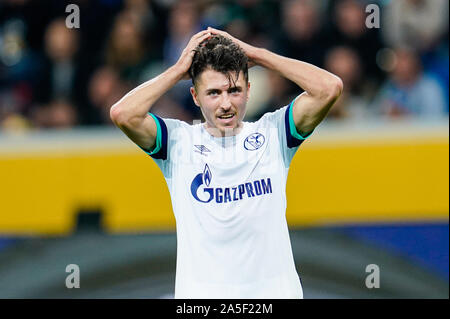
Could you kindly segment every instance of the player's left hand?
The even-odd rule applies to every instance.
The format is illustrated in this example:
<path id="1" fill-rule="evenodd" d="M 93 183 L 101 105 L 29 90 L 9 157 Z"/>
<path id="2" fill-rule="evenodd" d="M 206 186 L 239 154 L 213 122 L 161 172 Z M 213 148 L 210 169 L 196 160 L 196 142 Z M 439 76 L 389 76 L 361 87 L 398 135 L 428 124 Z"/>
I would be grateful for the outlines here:
<path id="1" fill-rule="evenodd" d="M 254 60 L 257 48 L 246 43 L 232 36 L 228 33 L 211 27 L 208 27 L 207 31 L 209 31 L 213 34 L 219 34 L 230 39 L 235 43 L 240 46 L 249 59 L 248 64 L 248 68 L 250 68 L 256 65 L 257 65 Z"/>

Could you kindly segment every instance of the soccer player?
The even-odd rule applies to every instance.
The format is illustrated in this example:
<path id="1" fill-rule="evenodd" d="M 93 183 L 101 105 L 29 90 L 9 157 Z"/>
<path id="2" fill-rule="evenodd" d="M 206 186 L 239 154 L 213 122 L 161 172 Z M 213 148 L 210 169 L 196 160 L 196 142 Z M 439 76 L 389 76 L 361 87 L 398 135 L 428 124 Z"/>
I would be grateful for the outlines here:
<path id="1" fill-rule="evenodd" d="M 322 120 L 343 90 L 342 81 L 333 74 L 307 63 L 277 55 L 263 48 L 258 48 L 243 42 L 220 30 L 209 28 L 194 35 L 182 53 L 177 63 L 155 78 L 144 83 L 127 94 L 111 108 L 111 119 L 132 141 L 153 158 L 163 173 L 169 189 L 176 221 L 177 241 L 177 254 L 175 298 L 303 298 L 301 282 L 295 267 L 286 219 L 286 181 L 290 163 L 299 146 Z M 256 122 L 243 122 L 250 91 L 248 66 L 259 65 L 275 71 L 295 83 L 305 91 L 289 104 L 274 112 L 265 114 Z M 149 112 L 154 102 L 181 80 L 190 78 L 194 84 L 190 91 L 196 105 L 201 109 L 205 122 L 193 125 L 174 119 L 163 119 Z M 297 181 L 299 194 L 309 181 Z"/>

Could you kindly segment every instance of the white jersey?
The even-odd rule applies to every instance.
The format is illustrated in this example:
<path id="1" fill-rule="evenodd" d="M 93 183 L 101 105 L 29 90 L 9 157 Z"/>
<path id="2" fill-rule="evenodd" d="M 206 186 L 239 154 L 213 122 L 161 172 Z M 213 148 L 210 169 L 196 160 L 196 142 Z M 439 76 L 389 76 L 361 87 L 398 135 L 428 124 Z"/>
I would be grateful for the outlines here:
<path id="1" fill-rule="evenodd" d="M 303 139 L 293 127 L 292 104 L 274 112 L 265 114 L 258 122 L 243 122 L 243 127 L 237 135 L 226 137 L 214 137 L 206 131 L 203 124 L 191 125 L 178 120 L 160 118 L 151 114 L 158 124 L 158 135 L 155 149 L 150 153 L 164 174 L 170 193 L 176 222 L 177 238 L 177 253 L 175 298 L 302 298 L 303 294 L 300 280 L 295 267 L 286 219 L 286 184 L 290 162 Z"/>

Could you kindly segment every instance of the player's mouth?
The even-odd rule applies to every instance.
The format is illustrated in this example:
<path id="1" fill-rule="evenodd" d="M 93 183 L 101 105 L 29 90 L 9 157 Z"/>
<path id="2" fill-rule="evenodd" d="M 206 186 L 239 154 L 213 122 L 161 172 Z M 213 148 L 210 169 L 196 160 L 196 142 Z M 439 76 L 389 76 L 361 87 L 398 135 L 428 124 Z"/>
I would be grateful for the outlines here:
<path id="1" fill-rule="evenodd" d="M 229 114 L 224 114 L 217 117 L 221 123 L 227 124 L 233 121 L 236 115 L 234 114 L 236 113 L 227 113 Z"/>

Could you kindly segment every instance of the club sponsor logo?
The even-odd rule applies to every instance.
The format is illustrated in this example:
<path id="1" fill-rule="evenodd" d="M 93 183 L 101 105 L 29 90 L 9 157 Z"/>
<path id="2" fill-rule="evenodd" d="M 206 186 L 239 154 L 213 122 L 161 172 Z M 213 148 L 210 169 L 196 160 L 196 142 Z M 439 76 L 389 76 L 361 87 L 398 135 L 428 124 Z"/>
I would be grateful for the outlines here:
<path id="1" fill-rule="evenodd" d="M 265 137 L 261 133 L 255 132 L 257 133 L 253 133 L 246 138 L 244 142 L 244 147 L 246 150 L 253 151 L 258 149 L 261 148 L 265 141 Z"/>
<path id="2" fill-rule="evenodd" d="M 209 187 L 211 183 L 213 176 L 209 167 L 206 163 L 203 173 L 196 174 L 191 184 L 191 194 L 198 202 L 207 203 L 214 201 L 217 203 L 226 203 L 260 196 L 272 193 L 271 178 L 264 178 L 262 179 L 244 183 L 230 187 Z"/>

